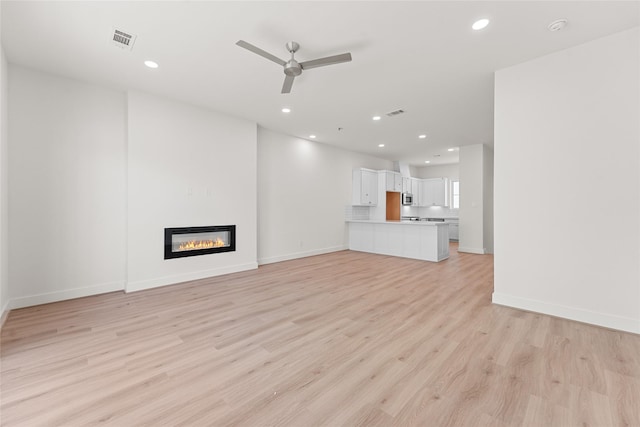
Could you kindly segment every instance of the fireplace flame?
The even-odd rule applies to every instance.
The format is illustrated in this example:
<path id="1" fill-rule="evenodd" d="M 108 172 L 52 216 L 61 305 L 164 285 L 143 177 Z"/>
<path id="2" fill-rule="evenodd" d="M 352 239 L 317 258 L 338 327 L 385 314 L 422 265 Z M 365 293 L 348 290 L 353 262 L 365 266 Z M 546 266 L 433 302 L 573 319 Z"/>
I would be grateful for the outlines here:
<path id="1" fill-rule="evenodd" d="M 181 251 L 204 249 L 214 248 L 226 246 L 224 241 L 218 237 L 215 241 L 210 239 L 206 240 L 194 240 L 182 243 L 179 245 L 178 250 Z"/>

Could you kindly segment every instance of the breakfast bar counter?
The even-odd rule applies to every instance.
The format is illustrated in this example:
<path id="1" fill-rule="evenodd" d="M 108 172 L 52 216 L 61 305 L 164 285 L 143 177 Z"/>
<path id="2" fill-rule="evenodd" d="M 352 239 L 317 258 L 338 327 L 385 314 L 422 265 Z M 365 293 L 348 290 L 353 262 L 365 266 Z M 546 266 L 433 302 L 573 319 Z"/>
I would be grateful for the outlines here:
<path id="1" fill-rule="evenodd" d="M 438 262 L 449 258 L 449 229 L 448 224 L 440 222 L 416 221 L 348 220 L 349 236 L 349 250 L 358 251 Z"/>

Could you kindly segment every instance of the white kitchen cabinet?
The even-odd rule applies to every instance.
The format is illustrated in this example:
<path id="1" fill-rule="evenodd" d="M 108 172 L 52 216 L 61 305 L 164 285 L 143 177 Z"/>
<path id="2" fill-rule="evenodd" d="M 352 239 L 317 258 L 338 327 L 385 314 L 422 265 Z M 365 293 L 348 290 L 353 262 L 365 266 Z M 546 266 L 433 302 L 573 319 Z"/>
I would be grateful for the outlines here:
<path id="1" fill-rule="evenodd" d="M 378 183 L 377 172 L 372 170 L 362 168 L 360 169 L 353 170 L 352 179 L 352 204 L 354 205 L 367 205 L 365 206 L 377 205 L 378 199 L 377 192 L 378 194 Z"/>
<path id="2" fill-rule="evenodd" d="M 402 192 L 402 181 L 403 179 L 400 173 L 395 173 L 394 176 L 394 191 L 401 192 Z"/>
<path id="3" fill-rule="evenodd" d="M 421 206 L 448 206 L 447 197 L 448 178 L 434 178 L 432 179 L 427 179 L 423 180 L 423 187 L 421 195 L 422 197 L 421 202 Z"/>
<path id="4" fill-rule="evenodd" d="M 413 196 L 413 201 L 412 206 L 421 206 L 422 192 L 422 188 L 423 184 L 421 179 L 413 178 L 411 178 L 411 192 Z"/>
<path id="5" fill-rule="evenodd" d="M 449 224 L 449 239 L 454 241 L 458 241 L 459 239 L 459 224 L 455 224 L 451 223 L 453 224 Z"/>
<path id="6" fill-rule="evenodd" d="M 431 197 L 428 191 L 427 192 L 428 188 L 427 180 L 423 179 L 421 183 L 422 183 L 422 185 L 420 189 L 420 206 L 431 206 L 427 203 L 431 200 Z"/>
<path id="7" fill-rule="evenodd" d="M 401 174 L 396 172 L 386 171 L 386 191 L 395 192 L 402 192 L 402 187 L 403 187 Z"/>
<path id="8" fill-rule="evenodd" d="M 402 192 L 405 193 L 412 193 L 412 183 L 411 185 L 412 178 L 406 177 L 402 177 Z"/>
<path id="9" fill-rule="evenodd" d="M 446 219 L 445 221 L 449 226 L 449 239 L 451 240 L 458 241 L 459 239 L 459 220 L 457 219 Z"/>
<path id="10" fill-rule="evenodd" d="M 359 251 L 437 262 L 449 258 L 449 238 L 447 225 L 443 223 L 426 222 L 376 221 L 359 221 L 348 221 L 349 235 L 349 249 Z"/>

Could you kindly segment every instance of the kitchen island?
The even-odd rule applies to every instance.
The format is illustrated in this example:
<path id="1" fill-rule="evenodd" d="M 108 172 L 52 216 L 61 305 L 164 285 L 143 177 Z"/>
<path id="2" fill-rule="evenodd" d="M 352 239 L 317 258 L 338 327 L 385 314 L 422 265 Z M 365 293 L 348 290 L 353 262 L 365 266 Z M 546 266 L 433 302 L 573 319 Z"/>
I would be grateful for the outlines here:
<path id="1" fill-rule="evenodd" d="M 417 259 L 436 262 L 449 258 L 449 225 L 442 222 L 412 221 L 353 220 L 348 220 L 349 236 L 349 250 Z"/>

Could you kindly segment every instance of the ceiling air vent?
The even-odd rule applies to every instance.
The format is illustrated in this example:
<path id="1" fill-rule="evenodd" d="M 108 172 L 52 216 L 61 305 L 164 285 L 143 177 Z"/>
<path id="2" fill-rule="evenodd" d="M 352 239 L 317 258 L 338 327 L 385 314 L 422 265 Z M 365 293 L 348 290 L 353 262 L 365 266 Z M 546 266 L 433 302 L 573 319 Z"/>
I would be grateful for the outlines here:
<path id="1" fill-rule="evenodd" d="M 391 117 L 399 115 L 405 113 L 405 111 L 401 109 L 397 109 L 399 110 L 396 110 L 386 113 L 387 116 Z"/>
<path id="2" fill-rule="evenodd" d="M 120 30 L 114 28 L 113 30 L 111 39 L 113 44 L 123 49 L 132 50 L 134 44 L 136 39 L 136 36 Z"/>

